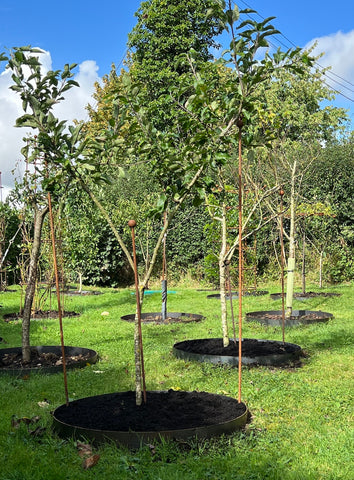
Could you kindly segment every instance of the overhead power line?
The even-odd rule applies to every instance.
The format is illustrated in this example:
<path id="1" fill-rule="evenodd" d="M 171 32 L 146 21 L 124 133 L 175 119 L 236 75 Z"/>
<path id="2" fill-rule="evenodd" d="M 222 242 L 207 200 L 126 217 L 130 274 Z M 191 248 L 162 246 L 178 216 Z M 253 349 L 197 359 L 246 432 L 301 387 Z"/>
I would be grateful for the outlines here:
<path id="1" fill-rule="evenodd" d="M 332 71 L 327 71 L 326 68 L 316 61 L 315 64 L 322 72 L 328 81 L 334 82 L 335 84 L 340 86 L 350 92 L 354 94 L 354 90 L 345 84 L 347 84 L 354 87 L 354 84 L 349 81 L 343 77 Z M 333 85 L 329 85 L 326 81 L 323 82 L 337 94 L 343 97 L 352 102 L 354 102 L 354 99 L 350 96 L 349 96 L 338 89 L 338 87 L 334 87 Z M 284 38 L 292 47 L 298 47 L 293 41 L 288 38 L 282 33 L 279 35 Z M 286 49 L 290 47 L 287 45 L 278 38 L 275 40 Z M 252 10 L 256 10 L 243 0 L 238 0 L 248 8 Z M 263 20 L 266 18 L 257 12 L 255 13 Z M 269 41 L 269 43 L 273 48 L 277 47 Z M 341 82 L 331 77 L 331 75 L 341 80 Z M 252 16 L 249 14 L 247 16 L 253 20 Z M 235 5 L 236 3 L 234 0 L 233 2 Z"/>

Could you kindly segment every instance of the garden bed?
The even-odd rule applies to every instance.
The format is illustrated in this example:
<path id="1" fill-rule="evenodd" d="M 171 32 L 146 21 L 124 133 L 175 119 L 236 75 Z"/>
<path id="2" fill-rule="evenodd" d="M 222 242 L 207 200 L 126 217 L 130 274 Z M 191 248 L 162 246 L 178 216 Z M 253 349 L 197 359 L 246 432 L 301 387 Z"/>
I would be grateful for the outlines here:
<path id="1" fill-rule="evenodd" d="M 195 314 L 176 312 L 167 312 L 165 320 L 163 320 L 161 312 L 151 312 L 149 313 L 141 313 L 141 319 L 142 323 L 170 324 L 173 323 L 183 323 L 198 322 L 204 319 L 205 317 L 201 315 Z M 130 322 L 135 322 L 135 314 L 129 314 L 121 317 L 122 320 Z"/>
<path id="2" fill-rule="evenodd" d="M 238 366 L 239 362 L 239 343 L 237 338 L 236 343 L 231 339 L 228 346 L 224 348 L 222 338 L 211 338 L 209 339 L 202 339 L 188 340 L 176 343 L 173 348 L 173 354 L 178 358 L 185 360 L 192 360 L 217 364 L 225 364 L 231 366 Z M 298 360 L 302 355 L 302 350 L 299 345 L 278 341 L 268 340 L 250 339 L 246 338 L 242 340 L 242 364 L 247 365 L 257 365 L 278 366 L 288 364 Z"/>
<path id="3" fill-rule="evenodd" d="M 259 290 L 255 290 L 253 291 L 247 291 L 243 292 L 242 296 L 244 297 L 251 296 L 261 296 L 266 295 L 270 292 L 266 291 Z M 212 294 L 207 296 L 207 298 L 215 298 L 220 299 L 220 293 L 218 294 Z M 239 295 L 238 296 L 238 292 L 231 292 L 232 296 L 233 299 L 237 299 Z M 230 296 L 227 292 L 225 295 L 226 299 L 228 299 L 231 297 Z"/>
<path id="4" fill-rule="evenodd" d="M 84 296 L 97 295 L 101 295 L 103 292 L 91 290 L 84 290 L 80 291 L 72 290 L 68 290 L 64 291 L 64 294 L 68 296 Z"/>
<path id="5" fill-rule="evenodd" d="M 306 300 L 311 298 L 322 297 L 337 297 L 342 295 L 340 293 L 320 292 L 307 292 L 303 293 L 301 292 L 297 292 L 293 294 L 293 298 L 297 300 Z M 271 299 L 276 300 L 278 300 L 282 298 L 282 293 L 280 292 L 278 293 L 270 294 Z M 283 295 L 286 296 L 286 294 Z"/>
<path id="6" fill-rule="evenodd" d="M 54 425 L 55 430 L 62 436 L 83 437 L 87 439 L 100 442 L 105 441 L 111 441 L 134 448 L 138 448 L 144 443 L 149 443 L 163 438 L 167 439 L 184 440 L 195 437 L 200 438 L 207 438 L 218 435 L 230 433 L 245 426 L 248 418 L 248 411 L 245 404 L 229 397 L 203 392 L 169 391 L 147 391 L 147 402 L 140 406 L 136 406 L 135 393 L 131 391 L 114 393 L 83 398 L 58 407 L 53 413 Z"/>
<path id="7" fill-rule="evenodd" d="M 326 322 L 333 318 L 333 314 L 325 312 L 320 311 L 300 310 L 293 310 L 292 314 L 289 318 L 285 318 L 285 326 L 307 325 L 317 323 L 321 323 Z M 271 311 L 262 311 L 250 312 L 246 314 L 246 321 L 255 321 L 266 325 L 275 326 L 282 326 L 283 322 L 282 317 L 282 310 L 275 310 Z"/>
<path id="8" fill-rule="evenodd" d="M 61 346 L 33 346 L 31 349 L 31 361 L 26 363 L 22 360 L 22 347 L 5 348 L 0 350 L 0 373 L 14 375 L 26 375 L 32 373 L 56 373 L 63 370 L 63 362 Z M 93 350 L 79 347 L 65 346 L 66 369 L 80 368 L 84 367 L 88 364 L 94 364 L 97 360 L 97 352 Z"/>
<path id="9" fill-rule="evenodd" d="M 46 311 L 38 310 L 34 312 L 33 312 L 31 316 L 31 320 L 52 319 L 57 319 L 58 317 L 58 311 L 56 310 L 50 310 Z M 8 313 L 10 314 L 5 314 L 3 317 L 5 322 L 9 322 L 15 320 L 21 320 L 22 318 L 22 314 L 18 313 Z M 62 313 L 62 317 L 75 317 L 80 315 L 81 314 L 71 311 L 63 311 Z"/>

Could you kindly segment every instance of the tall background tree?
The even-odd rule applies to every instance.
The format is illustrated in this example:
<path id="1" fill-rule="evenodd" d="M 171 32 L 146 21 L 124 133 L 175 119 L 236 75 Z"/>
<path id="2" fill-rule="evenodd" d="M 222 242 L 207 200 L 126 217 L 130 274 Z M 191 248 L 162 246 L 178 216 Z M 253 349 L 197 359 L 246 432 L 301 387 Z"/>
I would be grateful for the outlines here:
<path id="1" fill-rule="evenodd" d="M 197 66 L 206 65 L 213 58 L 212 49 L 218 48 L 217 37 L 223 30 L 217 15 L 206 16 L 209 9 L 215 6 L 215 0 L 187 0 L 182 2 L 178 0 L 149 0 L 143 2 L 136 13 L 137 23 L 128 37 L 129 59 L 129 71 L 134 82 L 141 84 L 141 101 L 148 111 L 148 116 L 153 125 L 162 128 L 168 123 L 172 116 L 178 114 L 178 110 L 170 97 L 165 95 L 169 93 L 171 86 L 179 85 L 182 74 L 189 72 L 189 67 L 186 63 L 180 62 L 181 55 L 194 51 L 194 56 Z"/>

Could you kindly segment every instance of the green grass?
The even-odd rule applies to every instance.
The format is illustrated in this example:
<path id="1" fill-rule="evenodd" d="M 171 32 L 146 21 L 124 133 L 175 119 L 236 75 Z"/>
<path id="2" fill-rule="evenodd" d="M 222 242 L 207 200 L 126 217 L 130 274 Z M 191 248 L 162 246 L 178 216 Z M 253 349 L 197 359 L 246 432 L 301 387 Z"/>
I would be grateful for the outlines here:
<path id="1" fill-rule="evenodd" d="M 133 451 L 110 444 L 93 448 L 101 456 L 98 464 L 90 470 L 83 470 L 74 440 L 61 440 L 51 430 L 51 410 L 65 402 L 62 374 L 47 375 L 33 374 L 27 379 L 0 375 L 1 400 L 0 407 L 0 480 L 131 479 L 205 480 L 209 479 L 276 480 L 348 480 L 354 478 L 352 412 L 353 370 L 352 361 L 353 327 L 352 308 L 354 296 L 353 286 L 346 285 L 326 290 L 342 293 L 341 297 L 315 298 L 302 302 L 295 302 L 294 308 L 328 311 L 336 317 L 325 324 L 294 327 L 286 330 L 286 341 L 301 344 L 307 355 L 300 368 L 243 368 L 242 395 L 253 417 L 245 430 L 226 437 L 197 442 L 193 440 L 181 443 L 165 442 Z M 98 351 L 101 360 L 93 366 L 68 372 L 69 397 L 73 399 L 134 388 L 133 325 L 120 320 L 120 316 L 134 312 L 134 297 L 127 289 L 115 292 L 106 288 L 104 296 L 66 297 L 65 309 L 80 312 L 82 316 L 64 319 L 65 344 L 91 348 Z M 172 344 L 185 339 L 221 336 L 219 300 L 206 300 L 207 292 L 197 292 L 191 289 L 174 287 L 177 293 L 169 296 L 169 310 L 206 315 L 205 321 L 186 325 L 143 325 L 144 349 L 147 389 L 152 390 L 176 388 L 226 394 L 237 397 L 238 371 L 228 367 L 181 361 L 171 355 Z M 31 323 L 31 345 L 59 345 L 58 320 L 42 320 Z M 281 329 L 244 322 L 243 337 L 282 340 Z M 0 348 L 19 346 L 21 341 L 21 324 L 16 322 L 6 323 L 0 317 L 0 335 L 7 341 Z M 281 302 L 272 300 L 268 296 L 246 297 L 243 304 L 244 311 L 280 309 Z M 32 436 L 27 426 L 22 423 L 18 429 L 11 428 L 11 417 L 41 416 L 39 424 L 46 429 L 42 436 Z M 18 311 L 21 297 L 18 293 L 0 293 L 1 314 Z M 160 311 L 159 295 L 146 296 L 143 311 Z M 46 407 L 38 406 L 45 398 L 51 403 Z M 102 311 L 108 311 L 110 316 L 101 316 Z M 275 285 L 270 292 L 280 291 Z"/>

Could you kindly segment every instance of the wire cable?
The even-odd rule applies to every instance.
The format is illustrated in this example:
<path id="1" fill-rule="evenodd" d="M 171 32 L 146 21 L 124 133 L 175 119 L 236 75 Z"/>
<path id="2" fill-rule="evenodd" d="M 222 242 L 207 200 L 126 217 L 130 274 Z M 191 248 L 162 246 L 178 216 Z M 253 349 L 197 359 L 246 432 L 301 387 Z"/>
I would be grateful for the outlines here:
<path id="1" fill-rule="evenodd" d="M 347 86 L 342 83 L 343 81 L 349 85 L 354 87 L 354 84 L 332 71 L 327 71 L 325 66 L 324 67 L 316 61 L 315 64 L 319 67 L 323 74 L 327 79 L 344 88 L 350 92 L 354 93 L 354 90 Z M 343 97 L 352 102 L 354 102 L 354 99 L 350 97 L 332 85 L 330 85 L 325 81 L 323 82 L 337 94 Z M 298 46 L 288 38 L 282 33 L 278 34 L 283 37 L 293 48 Z M 252 10 L 256 10 L 243 0 L 238 0 L 241 2 L 248 8 Z M 286 44 L 277 38 L 276 41 L 285 48 L 289 48 Z M 259 12 L 255 12 L 262 20 L 266 20 Z M 277 46 L 268 40 L 269 44 L 274 48 Z M 330 77 L 331 74 L 342 81 L 342 82 Z M 251 19 L 254 20 L 250 13 L 246 15 Z M 237 3 L 233 0 L 233 4 Z"/>

